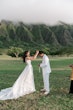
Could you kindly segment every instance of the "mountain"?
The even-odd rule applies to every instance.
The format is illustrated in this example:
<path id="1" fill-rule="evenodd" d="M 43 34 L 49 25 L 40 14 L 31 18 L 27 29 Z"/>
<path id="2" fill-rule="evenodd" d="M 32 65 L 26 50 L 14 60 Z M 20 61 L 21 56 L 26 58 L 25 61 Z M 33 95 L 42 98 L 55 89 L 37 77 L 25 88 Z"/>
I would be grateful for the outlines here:
<path id="1" fill-rule="evenodd" d="M 37 47 L 43 47 L 48 48 L 46 47 L 53 48 L 67 47 L 71 47 L 69 46 L 73 47 L 73 25 L 64 24 L 60 24 L 55 26 L 49 26 L 42 24 L 30 24 L 32 25 L 25 24 L 22 22 L 18 22 L 16 23 L 9 21 L 2 20 L 0 23 L 0 48 L 9 48 L 11 46 L 16 46 L 24 48 L 25 47 L 32 47 L 32 49 L 34 45 L 35 49 Z"/>

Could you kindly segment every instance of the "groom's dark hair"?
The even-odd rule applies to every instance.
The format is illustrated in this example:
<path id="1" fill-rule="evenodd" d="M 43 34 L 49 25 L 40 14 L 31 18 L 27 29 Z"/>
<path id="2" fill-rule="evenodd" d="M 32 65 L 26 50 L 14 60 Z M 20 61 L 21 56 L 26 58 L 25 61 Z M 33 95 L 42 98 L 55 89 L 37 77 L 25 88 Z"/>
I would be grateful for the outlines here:
<path id="1" fill-rule="evenodd" d="M 43 51 L 39 51 L 39 54 L 43 54 L 44 52 Z"/>

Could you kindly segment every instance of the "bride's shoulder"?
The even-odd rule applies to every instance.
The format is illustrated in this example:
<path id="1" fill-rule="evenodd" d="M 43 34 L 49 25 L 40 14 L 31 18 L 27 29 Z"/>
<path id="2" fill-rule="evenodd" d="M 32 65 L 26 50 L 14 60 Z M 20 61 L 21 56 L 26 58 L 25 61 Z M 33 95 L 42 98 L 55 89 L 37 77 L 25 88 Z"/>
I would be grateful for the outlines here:
<path id="1" fill-rule="evenodd" d="M 29 58 L 31 57 L 26 57 L 25 61 L 26 59 L 26 62 L 32 59 Z"/>
<path id="2" fill-rule="evenodd" d="M 26 56 L 26 60 L 33 60 L 33 57 L 31 56 L 27 57 Z"/>

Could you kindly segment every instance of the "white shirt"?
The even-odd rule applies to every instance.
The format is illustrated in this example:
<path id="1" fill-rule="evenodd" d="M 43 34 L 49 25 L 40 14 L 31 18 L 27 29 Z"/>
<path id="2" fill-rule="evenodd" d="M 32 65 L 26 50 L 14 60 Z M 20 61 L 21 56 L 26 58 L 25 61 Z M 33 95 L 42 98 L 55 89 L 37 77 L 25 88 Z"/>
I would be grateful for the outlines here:
<path id="1" fill-rule="evenodd" d="M 50 63 L 48 56 L 44 54 L 42 62 L 40 65 L 40 66 L 42 69 L 43 73 L 50 73 L 51 72 Z"/>

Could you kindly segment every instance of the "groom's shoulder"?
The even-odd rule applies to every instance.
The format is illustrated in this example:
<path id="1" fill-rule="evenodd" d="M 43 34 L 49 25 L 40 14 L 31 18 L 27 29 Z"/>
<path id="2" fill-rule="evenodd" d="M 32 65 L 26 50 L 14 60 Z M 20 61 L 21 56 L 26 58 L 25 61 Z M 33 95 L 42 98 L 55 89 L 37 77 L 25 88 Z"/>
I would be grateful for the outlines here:
<path id="1" fill-rule="evenodd" d="M 49 59 L 49 58 L 45 53 L 44 56 L 45 57 Z"/>

